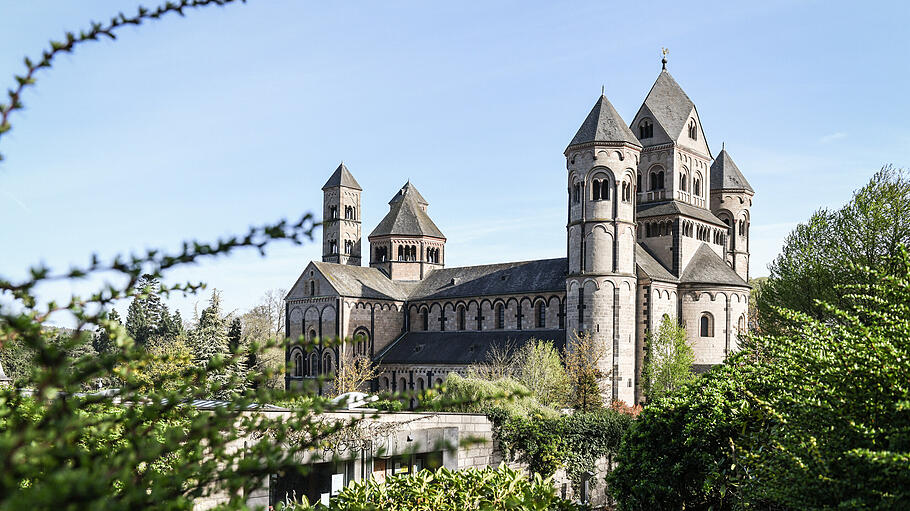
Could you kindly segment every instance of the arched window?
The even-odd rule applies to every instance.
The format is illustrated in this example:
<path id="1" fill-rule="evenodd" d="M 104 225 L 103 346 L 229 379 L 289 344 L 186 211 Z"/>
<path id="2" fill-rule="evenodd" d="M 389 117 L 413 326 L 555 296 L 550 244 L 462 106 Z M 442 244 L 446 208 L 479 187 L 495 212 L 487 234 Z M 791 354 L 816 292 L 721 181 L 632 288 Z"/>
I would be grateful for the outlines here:
<path id="1" fill-rule="evenodd" d="M 428 331 L 429 329 L 429 322 L 428 309 L 424 308 L 421 312 L 422 327 L 423 331 Z"/>
<path id="2" fill-rule="evenodd" d="M 700 178 L 696 177 L 693 182 L 693 192 L 695 196 L 701 197 L 701 183 Z"/>
<path id="3" fill-rule="evenodd" d="M 405 259 L 404 252 L 404 248 L 403 246 L 399 246 L 398 249 L 398 261 L 404 261 Z"/>
<path id="4" fill-rule="evenodd" d="M 639 126 L 639 139 L 645 139 L 653 137 L 653 124 L 649 120 L 645 119 L 646 120 L 642 120 Z"/>
<path id="5" fill-rule="evenodd" d="M 323 355 L 323 374 L 333 373 L 334 369 L 333 361 L 331 353 L 328 352 Z"/>
<path id="6" fill-rule="evenodd" d="M 740 335 L 744 334 L 746 330 L 746 325 L 745 316 L 744 314 L 739 317 L 737 325 L 738 332 Z"/>
<path id="7" fill-rule="evenodd" d="M 537 328 L 546 328 L 546 307 L 545 303 L 541 301 L 537 305 Z"/>
<path id="8" fill-rule="evenodd" d="M 388 259 L 387 252 L 387 247 L 377 247 L 375 253 L 376 251 L 376 258 L 377 262 L 384 262 Z"/>
<path id="9" fill-rule="evenodd" d="M 649 190 L 653 191 L 657 189 L 657 175 L 655 172 L 651 172 L 650 175 L 649 184 L 650 182 Z"/>
<path id="10" fill-rule="evenodd" d="M 355 332 L 352 341 L 353 347 L 353 351 L 356 356 L 365 356 L 369 355 L 369 336 L 366 331 L 361 329 Z"/>
<path id="11" fill-rule="evenodd" d="M 351 240 L 345 240 L 344 250 L 345 254 L 351 255 L 353 248 L 353 241 Z"/>
<path id="12" fill-rule="evenodd" d="M 685 173 L 681 172 L 680 175 L 680 187 L 681 191 L 687 191 L 688 185 L 688 181 L 687 177 Z"/>
<path id="13" fill-rule="evenodd" d="M 640 173 L 637 173 L 636 178 L 636 190 L 640 192 L 641 192 L 642 188 L 641 184 L 642 178 Z"/>
<path id="14" fill-rule="evenodd" d="M 457 309 L 456 317 L 457 327 L 460 330 L 466 330 L 465 323 L 465 308 L 463 305 L 459 305 Z"/>
<path id="15" fill-rule="evenodd" d="M 695 119 L 693 119 L 689 121 L 688 130 L 688 134 L 689 138 L 693 140 L 697 140 L 697 126 L 694 120 Z"/>
<path id="16" fill-rule="evenodd" d="M 592 200 L 597 201 L 601 200 L 601 180 L 592 180 Z"/>
<path id="17" fill-rule="evenodd" d="M 346 206 L 345 209 L 345 219 L 349 219 L 350 220 L 354 219 L 354 208 L 351 206 Z"/>
<path id="18" fill-rule="evenodd" d="M 497 304 L 495 311 L 495 329 L 504 329 L 504 319 L 505 315 L 504 312 L 504 308 L 502 304 Z"/>
<path id="19" fill-rule="evenodd" d="M 580 202 L 580 193 L 581 187 L 580 183 L 575 183 L 573 186 L 573 193 L 572 191 L 573 203 L 579 204 Z"/>
<path id="20" fill-rule="evenodd" d="M 338 242 L 335 240 L 330 240 L 329 243 L 329 254 L 334 255 L 338 254 Z"/>
<path id="21" fill-rule="evenodd" d="M 337 206 L 330 206 L 329 211 L 329 218 L 333 220 L 338 218 L 338 210 Z"/>
<path id="22" fill-rule="evenodd" d="M 310 376 L 315 376 L 319 374 L 319 368 L 318 357 L 314 352 L 310 356 Z"/>
<path id="23" fill-rule="evenodd" d="M 310 296 L 315 296 L 315 281 L 311 280 L 309 283 L 309 292 Z"/>
<path id="24" fill-rule="evenodd" d="M 700 319 L 700 337 L 714 337 L 714 329 L 713 318 L 711 314 L 706 312 L 707 313 L 703 313 Z"/>
<path id="25" fill-rule="evenodd" d="M 663 189 L 665 188 L 664 177 L 664 172 L 662 171 L 657 173 L 657 188 L 659 189 Z"/>
<path id="26" fill-rule="evenodd" d="M 294 356 L 294 377 L 302 377 L 304 374 L 304 361 L 302 352 L 297 351 Z"/>

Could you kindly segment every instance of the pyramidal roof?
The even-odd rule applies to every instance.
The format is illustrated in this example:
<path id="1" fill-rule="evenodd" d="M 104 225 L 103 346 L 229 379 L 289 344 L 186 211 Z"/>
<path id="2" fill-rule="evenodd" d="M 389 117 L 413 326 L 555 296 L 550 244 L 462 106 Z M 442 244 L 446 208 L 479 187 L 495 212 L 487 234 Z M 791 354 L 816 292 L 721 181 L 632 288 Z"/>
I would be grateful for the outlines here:
<path id="1" fill-rule="evenodd" d="M 682 133 L 691 112 L 695 106 L 692 101 L 666 69 L 663 69 L 651 89 L 643 104 L 650 110 L 656 121 L 673 140 L 677 140 Z"/>
<path id="2" fill-rule="evenodd" d="M 342 186 L 362 191 L 362 188 L 350 172 L 343 162 L 337 167 L 337 168 L 322 188 L 324 190 L 330 188 Z"/>
<path id="3" fill-rule="evenodd" d="M 710 185 L 712 190 L 744 190 L 755 193 L 754 191 L 729 154 L 724 147 L 710 167 L 711 181 Z"/>
<path id="4" fill-rule="evenodd" d="M 570 146 L 595 142 L 627 142 L 641 147 L 641 144 L 614 108 L 605 95 L 601 95 L 575 135 L 569 145 Z"/>
<path id="5" fill-rule="evenodd" d="M 426 213 L 425 208 L 428 204 L 412 184 L 408 181 L 390 201 L 390 210 L 368 237 L 391 235 L 427 236 L 445 239 L 444 235 Z"/>
<path id="6" fill-rule="evenodd" d="M 389 205 L 409 199 L 413 199 L 419 204 L 427 207 L 428 203 L 419 192 L 414 185 L 413 186 L 409 180 L 390 201 Z"/>
<path id="7" fill-rule="evenodd" d="M 702 243 L 696 251 L 680 277 L 680 283 L 701 284 L 706 283 L 736 286 L 749 287 L 746 282 L 706 244 Z"/>

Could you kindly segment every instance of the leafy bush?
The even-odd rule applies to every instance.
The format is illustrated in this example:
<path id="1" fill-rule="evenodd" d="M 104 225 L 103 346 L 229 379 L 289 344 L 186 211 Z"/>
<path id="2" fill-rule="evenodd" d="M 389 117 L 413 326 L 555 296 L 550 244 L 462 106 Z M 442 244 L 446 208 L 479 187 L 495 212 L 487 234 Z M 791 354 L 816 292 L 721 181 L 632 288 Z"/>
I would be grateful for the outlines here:
<path id="1" fill-rule="evenodd" d="M 540 510 L 572 511 L 584 509 L 558 497 L 551 481 L 537 476 L 530 480 L 520 473 L 504 466 L 498 468 L 472 469 L 453 471 L 442 468 L 435 471 L 424 470 L 414 474 L 388 477 L 383 483 L 371 479 L 351 484 L 331 500 L 330 509 L 355 511 L 368 510 L 405 511 L 465 511 L 480 510 L 489 511 L 518 509 L 530 511 Z"/>
<path id="2" fill-rule="evenodd" d="M 734 454 L 732 440 L 737 438 L 747 418 L 744 412 L 748 407 L 744 401 L 742 392 L 745 368 L 742 363 L 743 355 L 735 355 L 727 364 L 714 367 L 699 379 L 668 397 L 649 404 L 632 424 L 623 438 L 615 459 L 617 466 L 608 477 L 609 487 L 623 510 L 644 510 L 713 509 L 718 511 L 732 508 L 736 483 L 733 464 Z"/>
<path id="3" fill-rule="evenodd" d="M 623 434 L 633 420 L 630 416 L 610 410 L 599 410 L 591 412 L 578 412 L 572 415 L 519 417 L 502 414 L 491 415 L 500 447 L 507 456 L 527 464 L 529 471 L 547 477 L 551 476 L 560 468 L 564 468 L 569 478 L 577 488 L 580 484 L 583 472 L 594 471 L 596 463 L 614 453 L 619 446 Z"/>
<path id="4" fill-rule="evenodd" d="M 554 416 L 557 412 L 540 404 L 526 387 L 512 378 L 502 378 L 494 381 L 473 377 L 464 378 L 455 373 L 450 373 L 439 388 L 428 394 L 430 398 L 426 405 L 431 408 L 453 412 L 472 413 L 488 413 L 495 408 L 510 416 L 527 417 L 533 415 Z"/>

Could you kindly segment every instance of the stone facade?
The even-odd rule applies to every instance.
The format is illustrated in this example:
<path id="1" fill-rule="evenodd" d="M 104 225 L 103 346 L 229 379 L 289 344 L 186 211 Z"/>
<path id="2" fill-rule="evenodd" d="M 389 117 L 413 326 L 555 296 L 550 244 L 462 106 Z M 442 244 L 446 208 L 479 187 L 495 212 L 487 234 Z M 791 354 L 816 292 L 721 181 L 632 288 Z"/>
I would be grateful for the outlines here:
<path id="1" fill-rule="evenodd" d="M 646 336 L 668 317 L 684 326 L 695 351 L 697 371 L 721 362 L 738 344 L 747 323 L 750 208 L 754 192 L 725 149 L 713 158 L 695 105 L 664 68 L 630 125 L 625 123 L 604 95 L 600 97 L 566 149 L 567 204 L 566 253 L 564 258 L 467 267 L 446 267 L 444 235 L 428 215 L 428 202 L 409 181 L 391 199 L 388 213 L 370 235 L 369 267 L 360 266 L 360 187 L 348 169 L 342 164 L 324 186 L 326 215 L 339 211 L 351 217 L 325 223 L 323 263 L 309 263 L 287 296 L 287 334 L 316 344 L 309 350 L 302 344 L 288 349 L 289 386 L 335 369 L 343 349 L 370 358 L 380 365 L 381 375 L 373 384 L 375 390 L 420 390 L 442 381 L 449 372 L 463 372 L 495 348 L 514 347 L 535 338 L 554 342 L 560 348 L 572 349 L 577 332 L 586 332 L 607 349 L 601 368 L 608 376 L 605 397 L 633 403 L 643 400 L 640 377 L 644 361 Z M 350 255 L 332 253 L 339 240 L 353 240 Z M 322 340 L 343 338 L 341 346 L 324 349 Z"/>

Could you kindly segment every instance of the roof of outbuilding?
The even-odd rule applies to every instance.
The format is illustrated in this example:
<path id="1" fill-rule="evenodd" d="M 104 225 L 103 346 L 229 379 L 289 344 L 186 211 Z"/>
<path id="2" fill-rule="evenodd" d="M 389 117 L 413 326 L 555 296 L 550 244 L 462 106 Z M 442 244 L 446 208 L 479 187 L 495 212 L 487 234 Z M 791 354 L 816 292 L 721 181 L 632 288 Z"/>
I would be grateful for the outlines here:
<path id="1" fill-rule="evenodd" d="M 573 138 L 569 145 L 570 146 L 594 142 L 626 142 L 641 147 L 641 144 L 606 97 L 601 95 Z"/>
<path id="2" fill-rule="evenodd" d="M 644 274 L 653 279 L 670 282 L 677 282 L 677 279 L 655 258 L 640 244 L 636 244 L 636 262 L 638 267 Z"/>
<path id="3" fill-rule="evenodd" d="M 435 299 L 439 298 L 561 291 L 565 291 L 565 278 L 568 266 L 566 258 L 549 259 L 475 266 L 447 268 L 434 270 L 419 284 L 410 299 Z"/>
<path id="4" fill-rule="evenodd" d="M 744 287 L 750 287 L 718 254 L 707 245 L 703 243 L 696 251 L 680 277 L 680 283 L 726 285 Z"/>
<path id="5" fill-rule="evenodd" d="M 682 215 L 686 216 L 709 223 L 720 226 L 727 227 L 721 220 L 708 210 L 690 204 L 675 200 L 670 201 L 647 203 L 638 205 L 637 210 L 637 218 L 644 218 L 671 215 Z"/>
<path id="6" fill-rule="evenodd" d="M 671 139 L 677 140 L 682 133 L 691 112 L 695 105 L 665 68 L 657 78 L 644 102 L 654 117 Z"/>
<path id="7" fill-rule="evenodd" d="M 724 147 L 710 167 L 711 178 L 711 190 L 743 190 L 754 193 L 754 191 L 729 154 Z"/>
<path id="8" fill-rule="evenodd" d="M 443 364 L 468 365 L 486 361 L 488 353 L 495 348 L 514 350 L 521 347 L 533 339 L 552 341 L 559 351 L 565 346 L 565 330 L 527 330 L 517 331 L 496 330 L 492 331 L 451 331 L 429 332 L 408 332 L 376 356 L 379 362 L 385 364 Z"/>
<path id="9" fill-rule="evenodd" d="M 362 188 L 347 168 L 342 162 L 326 182 L 322 189 L 324 190 L 335 187 L 342 186 L 362 191 Z"/>
<path id="10" fill-rule="evenodd" d="M 320 262 L 312 262 L 339 295 L 379 299 L 406 300 L 408 296 L 409 287 L 390 279 L 377 268 Z"/>
<path id="11" fill-rule="evenodd" d="M 408 182 L 390 202 L 390 210 L 371 233 L 369 237 L 389 235 L 422 236 L 427 236 L 445 239 L 443 234 L 423 209 L 428 204 L 413 185 Z"/>

